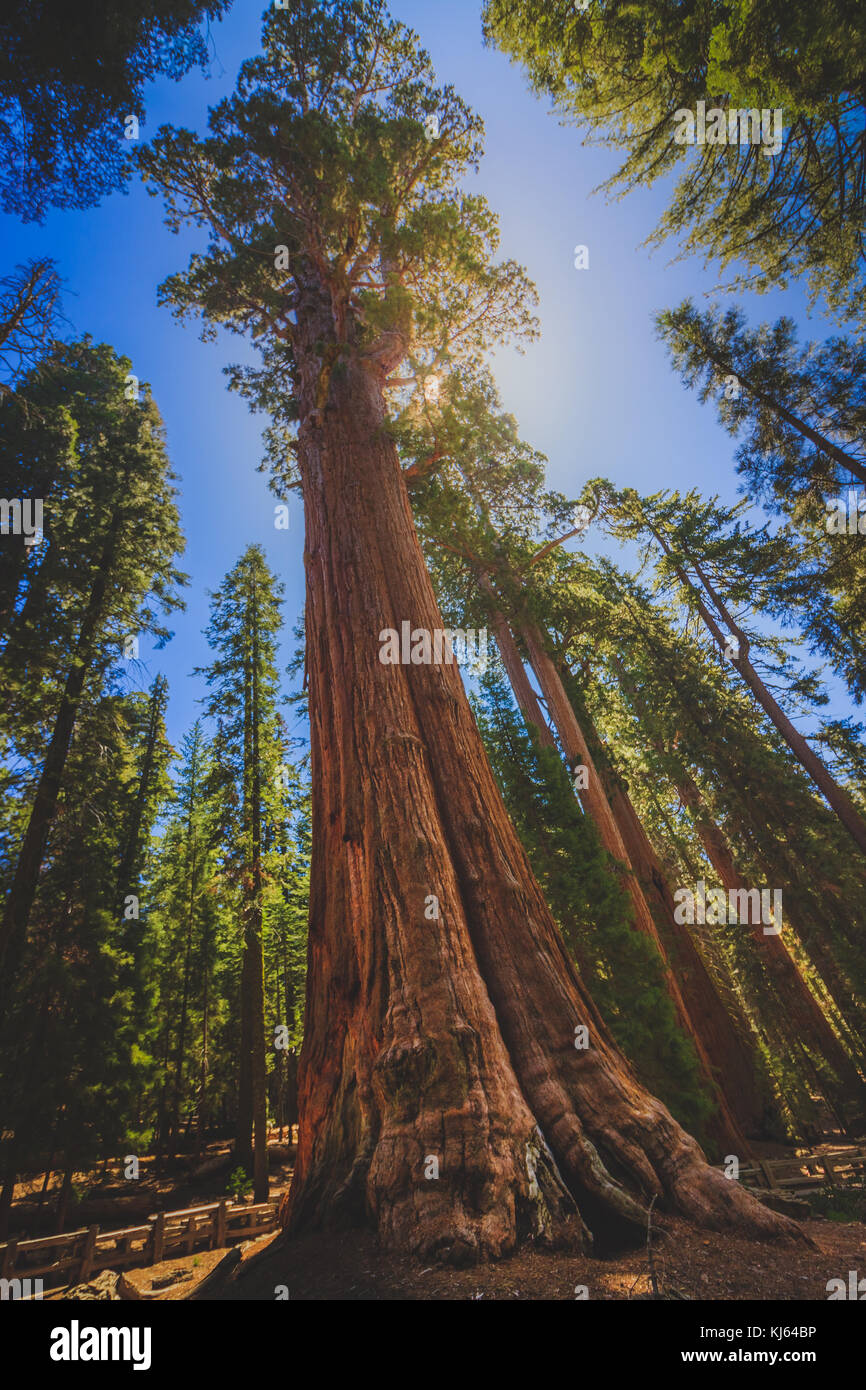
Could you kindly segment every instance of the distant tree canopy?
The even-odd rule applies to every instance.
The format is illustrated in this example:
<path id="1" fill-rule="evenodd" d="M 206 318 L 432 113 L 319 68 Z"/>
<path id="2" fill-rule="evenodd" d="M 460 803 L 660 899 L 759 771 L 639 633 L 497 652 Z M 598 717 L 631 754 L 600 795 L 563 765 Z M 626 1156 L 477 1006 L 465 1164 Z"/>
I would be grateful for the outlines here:
<path id="1" fill-rule="evenodd" d="M 862 315 L 866 301 L 864 266 L 866 32 L 860 0 L 600 0 L 594 0 L 583 10 L 570 0 L 487 0 L 484 12 L 485 36 L 525 66 L 535 90 L 551 94 L 558 108 L 600 141 L 626 150 L 626 159 L 608 184 L 629 190 L 687 165 L 653 239 L 686 232 L 685 250 L 699 250 L 726 266 L 739 259 L 751 268 L 750 285 L 762 289 L 798 274 L 843 312 Z M 708 108 L 782 111 L 782 143 L 773 157 L 758 143 L 705 143 L 697 153 L 676 140 L 676 112 L 704 100 Z"/>
<path id="2" fill-rule="evenodd" d="M 219 18 L 229 7 L 231 0 L 101 0 L 6 0 L 0 20 L 0 147 L 5 155 L 0 168 L 0 206 L 28 221 L 41 221 L 49 207 L 86 207 L 125 183 L 130 167 L 123 140 L 125 119 L 132 114 L 142 120 L 144 83 L 162 74 L 176 80 L 195 65 L 205 65 L 207 54 L 205 40 L 197 26 L 202 19 Z"/>
<path id="3" fill-rule="evenodd" d="M 48 351 L 57 328 L 60 314 L 61 283 L 55 262 L 46 256 L 30 260 L 0 280 L 0 395 L 7 394 L 17 386 L 22 375 L 34 368 Z"/>

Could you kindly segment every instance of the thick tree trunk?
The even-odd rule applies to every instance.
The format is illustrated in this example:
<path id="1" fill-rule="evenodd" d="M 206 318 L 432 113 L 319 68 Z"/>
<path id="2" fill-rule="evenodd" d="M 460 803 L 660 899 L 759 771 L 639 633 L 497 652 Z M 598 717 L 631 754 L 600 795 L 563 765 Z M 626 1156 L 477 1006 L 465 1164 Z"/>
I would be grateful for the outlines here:
<path id="1" fill-rule="evenodd" d="M 699 1223 L 768 1235 L 798 1235 L 792 1223 L 768 1211 L 707 1164 L 698 1146 L 638 1084 L 578 980 L 497 791 L 457 670 L 449 665 L 383 665 L 378 632 L 408 621 L 431 632 L 443 626 L 414 529 L 396 450 L 386 431 L 381 371 L 348 350 L 328 383 L 321 362 L 335 336 L 331 298 L 308 287 L 298 303 L 299 452 L 306 516 L 307 616 L 314 827 L 306 1026 L 300 1072 L 300 1146 L 287 1214 L 292 1231 L 325 1222 L 371 1221 L 385 1243 L 444 1260 L 463 1261 L 507 1252 L 523 1237 L 604 1236 L 619 1225 L 645 1230 L 645 1203 L 652 1195 Z M 589 1028 L 590 1047 L 574 1046 L 581 1025 Z"/>

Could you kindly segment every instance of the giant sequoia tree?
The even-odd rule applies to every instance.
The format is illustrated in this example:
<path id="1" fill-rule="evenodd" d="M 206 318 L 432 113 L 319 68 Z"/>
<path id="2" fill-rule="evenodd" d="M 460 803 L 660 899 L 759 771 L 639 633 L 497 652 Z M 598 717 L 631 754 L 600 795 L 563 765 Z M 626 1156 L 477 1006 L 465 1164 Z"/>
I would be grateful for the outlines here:
<path id="1" fill-rule="evenodd" d="M 208 137 L 171 129 L 160 132 L 143 165 L 168 200 L 170 222 L 207 226 L 211 243 L 165 291 L 178 306 L 252 335 L 269 351 L 263 390 L 273 396 L 276 369 L 297 419 L 296 454 L 306 517 L 307 636 L 313 787 L 313 848 L 307 1015 L 300 1074 L 300 1147 L 288 1214 L 290 1229 L 367 1220 L 387 1243 L 456 1261 L 503 1253 L 527 1236 L 545 1239 L 644 1227 L 651 1195 L 700 1223 L 778 1235 L 796 1230 L 708 1166 L 698 1146 L 633 1077 L 575 971 L 505 811 L 455 665 L 381 663 L 379 633 L 407 621 L 430 632 L 443 626 L 415 532 L 396 447 L 387 429 L 389 389 L 411 393 L 517 331 L 528 330 L 531 292 L 518 266 L 494 263 L 497 224 L 482 198 L 461 194 L 457 180 L 480 153 L 480 125 L 450 88 L 438 88 L 414 37 L 371 0 L 297 1 L 265 19 L 264 54 L 243 66 L 236 95 L 212 112 Z"/>

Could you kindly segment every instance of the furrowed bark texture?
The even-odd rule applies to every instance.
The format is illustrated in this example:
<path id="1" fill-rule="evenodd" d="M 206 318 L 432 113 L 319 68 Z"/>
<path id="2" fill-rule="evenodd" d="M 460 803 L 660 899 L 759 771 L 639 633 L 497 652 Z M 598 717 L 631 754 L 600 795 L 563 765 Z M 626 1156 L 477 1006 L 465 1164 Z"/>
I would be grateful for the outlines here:
<path id="1" fill-rule="evenodd" d="M 792 1222 L 766 1210 L 707 1164 L 698 1146 L 636 1082 L 575 974 L 499 795 L 455 665 L 382 665 L 378 632 L 406 621 L 431 631 L 443 626 L 417 539 L 395 448 L 385 433 L 382 372 L 350 353 L 323 390 L 320 345 L 333 337 L 332 308 L 310 290 L 299 304 L 299 454 L 306 514 L 307 628 L 314 822 L 307 1012 L 300 1072 L 300 1146 L 286 1220 L 290 1231 L 331 1222 L 373 1224 L 386 1244 L 460 1262 L 508 1252 L 525 1237 L 580 1240 L 623 1224 L 645 1228 L 645 1201 L 654 1194 L 697 1222 L 770 1236 L 797 1234 Z M 578 1024 L 591 1030 L 588 1050 L 574 1047 Z"/>

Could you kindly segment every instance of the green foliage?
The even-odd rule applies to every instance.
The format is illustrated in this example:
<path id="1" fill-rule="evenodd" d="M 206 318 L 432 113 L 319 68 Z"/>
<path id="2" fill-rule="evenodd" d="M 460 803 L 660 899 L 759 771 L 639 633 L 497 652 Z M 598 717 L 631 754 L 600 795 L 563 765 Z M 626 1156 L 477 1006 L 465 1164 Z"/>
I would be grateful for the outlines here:
<path id="1" fill-rule="evenodd" d="M 595 826 L 581 811 L 560 756 L 531 738 L 510 702 L 504 677 L 490 670 L 482 682 L 482 696 L 474 702 L 482 736 L 511 817 L 580 974 L 617 1041 L 646 1084 L 693 1131 L 700 1132 L 713 1107 L 702 1092 L 692 1047 L 680 1030 L 664 982 L 661 961 L 653 945 L 633 928 L 631 905 L 619 878 L 620 872 L 603 849 Z"/>
<path id="2" fill-rule="evenodd" d="M 38 257 L 18 266 L 12 273 L 0 279 L 0 395 L 8 393 L 25 373 L 34 369 L 48 352 L 59 325 L 61 285 L 56 263 L 48 257 Z"/>
<path id="3" fill-rule="evenodd" d="M 392 20 L 379 0 L 297 0 L 287 12 L 271 8 L 263 27 L 263 54 L 243 65 L 235 94 L 210 112 L 208 137 L 164 127 L 140 157 L 145 182 L 165 199 L 168 226 L 205 226 L 210 238 L 207 250 L 162 286 L 163 297 L 179 314 L 200 313 L 208 336 L 220 325 L 251 337 L 262 351 L 263 366 L 233 369 L 232 382 L 253 404 L 272 413 L 269 460 L 284 484 L 292 484 L 300 359 L 318 373 L 317 400 L 352 362 L 377 375 L 401 404 L 422 393 L 426 378 L 480 362 L 489 345 L 533 336 L 535 291 L 514 261 L 496 262 L 498 225 L 484 198 L 463 192 L 459 182 L 480 157 L 482 124 L 449 86 L 437 87 L 430 61 L 412 31 Z M 427 138 L 426 118 L 438 119 L 438 136 Z"/>
<path id="4" fill-rule="evenodd" d="M 809 1193 L 808 1200 L 812 1215 L 823 1215 L 829 1220 L 843 1224 L 855 1222 L 866 1225 L 866 1191 L 863 1187 L 847 1186 L 845 1187 L 827 1188 Z"/>
<path id="5" fill-rule="evenodd" d="M 230 1174 L 227 1184 L 227 1190 L 234 1198 L 236 1203 L 242 1202 L 248 1195 L 252 1189 L 253 1185 L 252 1179 L 248 1176 L 244 1168 L 239 1166 Z"/>
<path id="6" fill-rule="evenodd" d="M 862 317 L 866 308 L 862 230 L 866 208 L 864 102 L 866 87 L 866 33 L 858 0 L 594 0 L 583 10 L 566 0 L 486 0 L 484 16 L 486 36 L 524 66 L 535 89 L 552 97 L 558 110 L 598 140 L 626 152 L 623 163 L 608 185 L 626 191 L 684 169 L 653 239 L 681 234 L 686 250 L 698 250 L 726 267 L 738 261 L 750 267 L 747 284 L 762 290 L 801 274 L 841 312 Z M 779 152 L 771 159 L 758 144 L 707 144 L 694 150 L 675 141 L 677 111 L 695 111 L 698 100 L 710 108 L 783 110 L 784 136 Z"/>
<path id="7" fill-rule="evenodd" d="M 123 126 L 129 114 L 144 121 L 143 96 L 146 83 L 161 75 L 177 80 L 194 65 L 206 65 L 207 43 L 197 27 L 202 19 L 217 18 L 227 10 L 231 0 L 139 0 L 134 5 L 121 0 L 77 0 L 71 5 L 62 0 L 7 0 L 0 18 L 0 141 L 4 154 L 0 183 L 0 206 L 28 221 L 41 221 L 49 207 L 87 207 L 127 181 L 131 167 Z"/>
<path id="8" fill-rule="evenodd" d="M 125 918 L 118 889 L 118 864 L 132 823 L 143 841 L 149 836 L 168 753 L 157 690 L 156 731 L 152 732 L 148 700 L 141 696 L 106 696 L 83 709 L 67 767 L 59 809 L 33 911 L 29 941 L 0 1034 L 3 1120 L 15 1136 L 6 1161 L 21 1166 L 54 1148 L 69 1163 L 86 1164 L 122 1146 L 134 1132 L 140 1094 L 151 1084 L 153 1063 L 143 1022 L 143 966 L 148 916 Z M 139 806 L 148 739 L 152 742 L 150 776 L 142 810 Z M 142 893 L 139 884 L 126 882 L 123 891 Z"/>
<path id="9" fill-rule="evenodd" d="M 752 546 L 758 565 L 752 566 L 764 611 L 789 626 L 800 626 L 813 651 L 827 657 L 858 703 L 866 690 L 866 548 L 846 528 L 841 535 L 827 528 L 832 510 L 841 503 L 861 522 L 858 506 L 866 474 L 866 341 L 834 336 L 820 345 L 798 343 L 795 325 L 788 318 L 751 330 L 739 310 L 698 312 L 689 301 L 658 317 L 658 328 L 685 383 L 715 403 L 721 424 L 741 441 L 735 457 L 749 493 L 785 519 L 768 566 L 768 545 Z"/>

